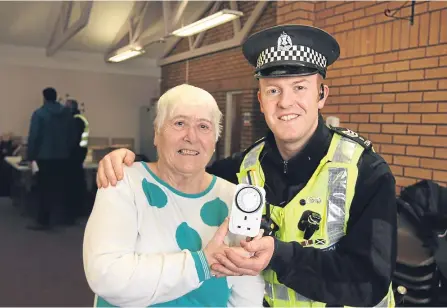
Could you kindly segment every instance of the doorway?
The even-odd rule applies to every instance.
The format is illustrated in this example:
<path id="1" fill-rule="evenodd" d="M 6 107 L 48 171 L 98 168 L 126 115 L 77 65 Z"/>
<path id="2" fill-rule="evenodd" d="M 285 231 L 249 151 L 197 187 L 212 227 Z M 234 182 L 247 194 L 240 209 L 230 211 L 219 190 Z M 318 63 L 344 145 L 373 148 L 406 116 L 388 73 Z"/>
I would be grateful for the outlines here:
<path id="1" fill-rule="evenodd" d="M 226 92 L 225 124 L 224 125 L 224 152 L 222 157 L 227 157 L 236 152 L 239 152 L 241 149 L 241 135 L 242 127 L 241 110 L 243 95 L 243 91 Z"/>
<path id="2" fill-rule="evenodd" d="M 144 155 L 149 161 L 153 162 L 157 160 L 157 154 L 156 149 L 153 143 L 154 139 L 154 122 L 156 115 L 156 107 L 157 99 L 155 99 L 147 106 L 141 106 L 139 114 L 140 138 L 140 154 Z"/>

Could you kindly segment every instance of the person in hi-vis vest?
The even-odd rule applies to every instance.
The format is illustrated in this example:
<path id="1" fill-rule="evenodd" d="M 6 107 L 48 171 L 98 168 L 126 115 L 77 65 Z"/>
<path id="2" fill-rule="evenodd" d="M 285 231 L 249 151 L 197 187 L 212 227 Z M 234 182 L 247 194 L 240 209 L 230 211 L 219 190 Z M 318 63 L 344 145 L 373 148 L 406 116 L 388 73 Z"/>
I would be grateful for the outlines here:
<path id="1" fill-rule="evenodd" d="M 79 105 L 77 101 L 73 99 L 67 99 L 65 103 L 66 107 L 69 108 L 75 119 L 76 125 L 77 138 L 78 152 L 77 154 L 79 161 L 84 161 L 87 153 L 89 133 L 89 123 L 85 115 L 81 113 L 79 109 Z"/>
<path id="2" fill-rule="evenodd" d="M 252 257 L 239 257 L 231 248 L 215 257 L 218 262 L 209 266 L 216 276 L 255 275 L 262 272 L 266 283 L 265 304 L 273 307 L 370 306 L 391 307 L 395 305 L 391 284 L 396 258 L 397 213 L 395 194 L 395 180 L 387 162 L 373 150 L 372 143 L 349 129 L 326 126 L 320 112 L 327 101 L 330 89 L 325 83 L 327 68 L 338 59 L 340 52 L 339 44 L 331 35 L 317 28 L 303 25 L 282 25 L 263 30 L 250 36 L 242 46 L 243 55 L 255 69 L 255 76 L 259 81 L 258 100 L 270 132 L 243 152 L 216 162 L 209 168 L 209 172 L 235 183 L 251 183 L 265 188 L 267 201 L 262 226 L 266 233 L 262 238 L 242 243 L 246 250 L 253 253 Z M 123 162 L 128 165 L 133 162 L 135 154 L 126 149 L 119 149 L 106 156 L 100 163 L 97 175 L 98 187 L 106 187 L 109 183 L 113 185 L 122 178 Z M 352 108 L 356 107 L 355 96 L 352 96 Z"/>
<path id="3" fill-rule="evenodd" d="M 86 211 L 86 206 L 85 202 L 86 198 L 87 188 L 83 163 L 86 157 L 88 149 L 89 127 L 88 121 L 84 114 L 83 115 L 79 109 L 79 103 L 74 99 L 70 98 L 65 101 L 66 108 L 69 108 L 74 118 L 75 126 L 75 140 L 74 149 L 71 154 L 70 159 L 70 177 L 71 181 L 70 194 L 70 207 L 69 209 L 71 214 L 69 224 L 74 223 L 76 219 Z"/>

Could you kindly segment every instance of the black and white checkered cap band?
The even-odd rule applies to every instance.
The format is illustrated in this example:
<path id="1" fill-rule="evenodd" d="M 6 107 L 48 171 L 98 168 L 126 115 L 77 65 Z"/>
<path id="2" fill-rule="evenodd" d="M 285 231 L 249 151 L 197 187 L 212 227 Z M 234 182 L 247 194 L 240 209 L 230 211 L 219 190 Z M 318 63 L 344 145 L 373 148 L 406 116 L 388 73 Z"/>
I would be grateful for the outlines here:
<path id="1" fill-rule="evenodd" d="M 268 63 L 279 61 L 284 61 L 288 60 L 299 61 L 310 63 L 316 65 L 325 69 L 327 61 L 326 57 L 314 50 L 306 46 L 292 45 L 289 50 L 279 50 L 275 47 L 271 47 L 266 49 L 262 51 L 258 57 L 257 62 L 256 68 L 259 68 Z"/>

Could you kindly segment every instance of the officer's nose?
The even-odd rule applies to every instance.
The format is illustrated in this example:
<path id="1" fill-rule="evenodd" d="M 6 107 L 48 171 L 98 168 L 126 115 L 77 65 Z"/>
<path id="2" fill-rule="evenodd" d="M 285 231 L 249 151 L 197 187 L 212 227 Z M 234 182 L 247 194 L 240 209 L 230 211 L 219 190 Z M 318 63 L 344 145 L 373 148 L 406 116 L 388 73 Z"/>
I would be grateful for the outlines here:
<path id="1" fill-rule="evenodd" d="M 296 98 L 293 92 L 288 90 L 285 90 L 281 93 L 280 98 L 278 104 L 279 107 L 283 109 L 286 109 L 290 107 L 294 104 L 294 101 Z"/>

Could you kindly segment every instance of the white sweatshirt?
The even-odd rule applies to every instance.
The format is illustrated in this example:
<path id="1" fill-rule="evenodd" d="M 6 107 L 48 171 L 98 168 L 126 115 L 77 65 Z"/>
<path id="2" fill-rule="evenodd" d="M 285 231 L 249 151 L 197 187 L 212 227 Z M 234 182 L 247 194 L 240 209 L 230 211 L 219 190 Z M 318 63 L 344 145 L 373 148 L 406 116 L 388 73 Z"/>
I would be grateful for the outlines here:
<path id="1" fill-rule="evenodd" d="M 210 270 L 202 251 L 229 212 L 235 191 L 235 185 L 215 176 L 209 187 L 200 194 L 185 194 L 176 190 L 156 176 L 145 163 L 136 163 L 131 167 L 125 167 L 123 180 L 114 187 L 103 188 L 98 190 L 93 210 L 86 226 L 83 251 L 85 274 L 90 287 L 97 296 L 95 302 L 97 306 L 156 306 L 183 307 L 187 306 L 216 307 L 228 306 L 235 307 L 261 307 L 264 293 L 264 282 L 261 276 L 245 276 L 221 278 L 210 277 Z M 238 245 L 240 238 L 229 233 L 227 237 L 229 245 Z"/>

